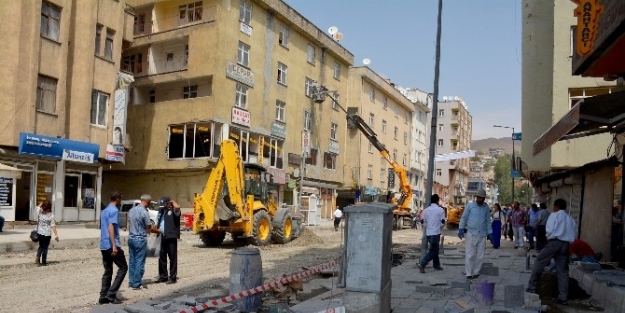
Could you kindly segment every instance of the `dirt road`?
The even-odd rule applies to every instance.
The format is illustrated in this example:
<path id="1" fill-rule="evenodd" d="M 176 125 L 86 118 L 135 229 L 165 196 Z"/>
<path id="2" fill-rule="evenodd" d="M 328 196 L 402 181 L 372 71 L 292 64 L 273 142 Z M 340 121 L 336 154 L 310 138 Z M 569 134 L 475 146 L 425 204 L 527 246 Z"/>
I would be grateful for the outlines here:
<path id="1" fill-rule="evenodd" d="M 48 257 L 50 265 L 46 267 L 38 267 L 34 264 L 35 252 L 23 253 L 11 253 L 0 256 L 0 312 L 88 312 L 98 298 L 102 273 L 101 254 L 97 247 L 82 249 L 51 250 Z M 127 275 L 119 292 L 127 304 L 152 298 L 175 297 L 184 294 L 201 294 L 212 290 L 216 290 L 226 294 L 228 289 L 229 264 L 231 251 L 237 246 L 228 239 L 220 248 L 204 248 L 199 239 L 191 233 L 185 232 L 179 242 L 178 265 L 178 282 L 174 285 L 156 284 L 150 283 L 158 274 L 158 258 L 147 258 L 144 280 L 149 288 L 137 292 L 129 288 Z M 299 238 L 285 245 L 270 245 L 261 248 L 264 276 L 266 281 L 287 274 L 327 262 L 339 256 L 341 241 L 341 232 L 311 227 Z M 421 232 L 407 229 L 399 232 L 393 232 L 393 244 L 416 244 Z"/>

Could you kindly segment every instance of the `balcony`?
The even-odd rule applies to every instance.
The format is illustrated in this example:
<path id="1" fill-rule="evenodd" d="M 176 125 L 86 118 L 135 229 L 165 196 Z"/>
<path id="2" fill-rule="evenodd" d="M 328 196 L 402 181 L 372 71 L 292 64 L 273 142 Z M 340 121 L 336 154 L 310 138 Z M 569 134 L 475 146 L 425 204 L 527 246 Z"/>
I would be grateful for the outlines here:
<path id="1" fill-rule="evenodd" d="M 163 33 L 200 24 L 212 22 L 216 21 L 218 10 L 217 5 L 208 6 L 204 6 L 202 1 L 198 1 L 186 4 L 181 6 L 176 4 L 178 1 L 162 1 L 152 5 L 135 8 L 134 37 L 141 37 L 154 34 Z"/>
<path id="2" fill-rule="evenodd" d="M 167 41 L 148 46 L 142 46 L 126 50 L 122 58 L 121 69 L 122 71 L 133 74 L 137 78 L 166 74 L 171 73 L 176 73 L 188 70 L 188 37 L 184 37 L 180 39 Z"/>

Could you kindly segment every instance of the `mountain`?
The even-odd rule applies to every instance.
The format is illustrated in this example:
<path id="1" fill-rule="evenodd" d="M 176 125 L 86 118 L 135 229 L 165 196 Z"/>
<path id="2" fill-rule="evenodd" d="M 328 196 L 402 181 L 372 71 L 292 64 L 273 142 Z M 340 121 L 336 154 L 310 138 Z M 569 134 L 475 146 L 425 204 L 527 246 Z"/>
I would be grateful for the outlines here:
<path id="1" fill-rule="evenodd" d="M 489 148 L 499 148 L 504 149 L 507 153 L 511 154 L 513 145 L 510 137 L 506 137 L 502 138 L 489 138 L 478 140 L 473 140 L 471 143 L 471 149 L 474 150 L 483 152 L 488 153 Z M 521 150 L 521 143 L 522 142 L 518 141 L 514 143 L 515 153 L 519 153 Z"/>

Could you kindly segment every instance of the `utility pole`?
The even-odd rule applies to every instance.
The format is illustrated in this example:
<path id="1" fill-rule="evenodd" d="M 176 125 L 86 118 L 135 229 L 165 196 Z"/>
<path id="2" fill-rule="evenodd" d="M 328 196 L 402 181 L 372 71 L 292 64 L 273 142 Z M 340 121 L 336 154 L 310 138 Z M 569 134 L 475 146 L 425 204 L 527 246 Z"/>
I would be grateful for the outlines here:
<path id="1" fill-rule="evenodd" d="M 443 0 L 439 0 L 438 5 L 437 30 L 436 39 L 435 71 L 433 97 L 432 112 L 431 110 L 432 117 L 430 139 L 428 165 L 427 182 L 425 200 L 427 205 L 424 207 L 428 207 L 431 203 L 431 195 L 433 194 L 434 172 L 435 161 L 436 143 L 437 124 L 438 104 L 439 88 L 440 66 L 441 42 L 442 8 Z"/>

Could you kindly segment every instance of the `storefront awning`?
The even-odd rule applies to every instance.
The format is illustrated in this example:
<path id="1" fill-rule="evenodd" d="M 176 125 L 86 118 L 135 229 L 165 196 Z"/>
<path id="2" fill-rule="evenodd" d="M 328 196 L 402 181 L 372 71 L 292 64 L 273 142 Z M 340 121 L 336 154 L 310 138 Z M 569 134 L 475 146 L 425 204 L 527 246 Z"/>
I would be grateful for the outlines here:
<path id="1" fill-rule="evenodd" d="M 21 170 L 17 168 L 4 164 L 0 163 L 0 177 L 6 177 L 15 178 L 17 179 L 21 177 Z"/>
<path id="2" fill-rule="evenodd" d="M 617 126 L 621 125 L 625 120 L 625 91 L 621 91 L 614 93 L 586 98 L 580 101 L 563 116 L 557 123 L 552 126 L 537 139 L 533 142 L 533 154 L 534 156 L 542 152 L 560 140 L 566 140 L 609 132 Z"/>

